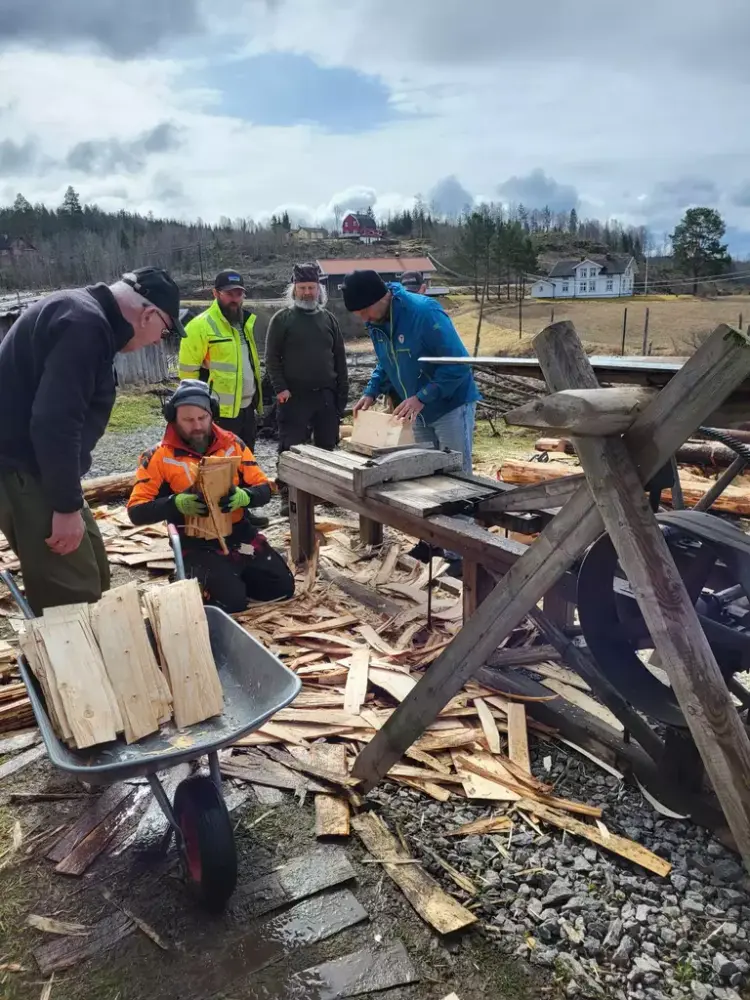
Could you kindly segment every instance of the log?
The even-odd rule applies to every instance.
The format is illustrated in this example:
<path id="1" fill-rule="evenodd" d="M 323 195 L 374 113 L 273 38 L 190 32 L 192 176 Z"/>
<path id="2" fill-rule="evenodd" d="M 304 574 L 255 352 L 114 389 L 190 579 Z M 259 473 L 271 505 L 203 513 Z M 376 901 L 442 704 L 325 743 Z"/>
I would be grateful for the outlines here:
<path id="1" fill-rule="evenodd" d="M 642 479 L 630 455 L 625 440 L 577 436 L 573 439 L 583 465 L 594 500 L 606 527 L 648 627 L 663 668 L 667 670 L 672 685 L 747 869 L 750 870 L 750 742 L 660 527 L 642 490 Z M 595 384 L 594 372 L 573 327 L 552 337 L 548 329 L 536 338 L 537 355 L 549 385 L 554 388 Z M 744 350 L 750 357 L 750 348 L 745 342 Z M 690 410 L 689 399 L 683 409 Z"/>
<path id="2" fill-rule="evenodd" d="M 91 505 L 101 504 L 123 499 L 129 495 L 135 482 L 135 471 L 123 473 L 90 478 L 82 480 L 83 495 L 86 501 Z"/>
<path id="3" fill-rule="evenodd" d="M 471 627 L 462 629 L 356 759 L 352 774 L 363 779 L 365 792 L 370 790 L 391 767 L 513 629 L 602 532 L 603 523 L 587 485 L 583 485 L 516 562 L 471 618 Z M 643 482 L 655 475 L 685 439 L 750 372 L 750 352 L 745 341 L 726 325 L 720 325 L 639 417 L 624 438 L 639 461 Z M 552 336 L 568 329 L 575 333 L 571 323 L 559 323 L 547 328 L 546 333 Z"/>
<path id="4" fill-rule="evenodd" d="M 503 414 L 507 424 L 536 428 L 557 429 L 581 435 L 593 436 L 620 435 L 628 429 L 642 410 L 655 395 L 655 390 L 629 386 L 620 386 L 613 388 L 567 389 L 542 397 Z"/>
<path id="5" fill-rule="evenodd" d="M 686 465 L 694 465 L 725 468 L 732 464 L 737 456 L 736 452 L 727 446 L 718 442 L 704 440 L 687 442 L 678 449 L 675 456 L 678 463 Z M 543 452 L 557 452 L 572 455 L 577 455 L 575 447 L 569 438 L 539 438 L 535 443 L 535 450 Z M 736 434 L 734 429 L 726 433 Z"/>
<path id="6" fill-rule="evenodd" d="M 554 462 L 539 463 L 507 458 L 502 465 L 498 474 L 502 481 L 522 485 L 553 481 L 563 477 L 579 476 L 579 469 L 571 465 Z M 712 510 L 744 516 L 750 515 L 750 487 L 733 485 L 728 487 L 712 504 Z M 713 480 L 702 478 L 680 468 L 680 480 L 686 508 L 696 505 L 713 484 Z M 672 503 L 672 491 L 668 489 L 663 491 L 663 499 L 668 503 Z"/>

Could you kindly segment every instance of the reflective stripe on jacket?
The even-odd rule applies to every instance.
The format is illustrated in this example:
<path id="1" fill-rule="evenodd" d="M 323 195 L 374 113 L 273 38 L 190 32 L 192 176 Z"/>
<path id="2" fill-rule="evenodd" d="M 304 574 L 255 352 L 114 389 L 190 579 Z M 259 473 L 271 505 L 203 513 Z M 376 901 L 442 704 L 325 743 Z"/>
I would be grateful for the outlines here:
<path id="1" fill-rule="evenodd" d="M 192 450 L 177 433 L 173 425 L 169 424 L 161 444 L 142 454 L 136 474 L 136 481 L 128 501 L 128 509 L 189 490 L 195 482 L 202 455 Z M 213 424 L 214 438 L 205 456 L 241 456 L 240 466 L 234 477 L 234 485 L 248 487 L 270 485 L 269 481 L 258 464 L 252 451 L 234 434 Z M 240 509 L 231 514 L 233 524 L 243 520 L 244 511 Z"/>
<path id="2" fill-rule="evenodd" d="M 242 345 L 239 332 L 224 316 L 216 299 L 209 308 L 189 322 L 186 327 L 186 337 L 181 340 L 179 355 L 179 374 L 181 379 L 199 378 L 202 368 L 208 372 L 208 382 L 218 395 L 220 406 L 220 417 L 235 418 L 240 411 L 243 389 Z M 254 336 L 255 315 L 244 310 L 245 319 L 243 333 L 249 348 L 252 365 L 256 380 L 254 406 L 258 413 L 263 413 L 260 364 Z"/>

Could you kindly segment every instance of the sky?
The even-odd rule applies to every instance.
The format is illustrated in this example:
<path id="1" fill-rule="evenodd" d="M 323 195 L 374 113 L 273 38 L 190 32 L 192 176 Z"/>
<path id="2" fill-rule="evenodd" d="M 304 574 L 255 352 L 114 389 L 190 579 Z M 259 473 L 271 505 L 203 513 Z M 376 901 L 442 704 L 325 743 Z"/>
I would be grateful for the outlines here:
<path id="1" fill-rule="evenodd" d="M 346 211 L 372 206 L 379 217 L 412 206 L 418 194 L 438 212 L 455 215 L 474 202 L 519 203 L 650 227 L 656 251 L 688 206 L 717 207 L 727 222 L 730 251 L 750 256 L 750 62 L 745 51 L 750 32 L 750 4 L 745 0 L 633 0 L 618 7 L 539 0 L 534 5 L 502 0 L 236 0 L 229 8 L 188 0 L 0 0 L 0 205 L 22 192 L 30 201 L 58 205 L 68 184 L 101 207 L 215 222 L 222 216 L 263 220 L 287 209 L 295 222 L 331 224 L 334 204 Z"/>

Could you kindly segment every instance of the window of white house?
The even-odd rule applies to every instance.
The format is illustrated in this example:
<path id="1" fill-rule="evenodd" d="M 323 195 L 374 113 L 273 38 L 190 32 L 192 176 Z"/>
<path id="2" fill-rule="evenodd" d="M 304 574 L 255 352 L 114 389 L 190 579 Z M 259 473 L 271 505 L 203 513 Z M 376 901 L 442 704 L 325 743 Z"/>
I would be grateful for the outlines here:
<path id="1" fill-rule="evenodd" d="M 590 281 L 589 284 L 589 292 L 595 292 L 596 290 L 596 282 L 594 281 Z"/>
<path id="2" fill-rule="evenodd" d="M 563 294 L 567 294 L 569 291 L 569 284 L 567 283 L 563 283 L 562 286 L 561 290 Z"/>
<path id="3" fill-rule="evenodd" d="M 613 291 L 613 279 L 608 279 L 606 283 L 606 291 Z"/>
<path id="4" fill-rule="evenodd" d="M 585 293 L 587 289 L 587 285 L 586 282 L 581 282 L 579 285 L 579 292 L 584 293 Z"/>

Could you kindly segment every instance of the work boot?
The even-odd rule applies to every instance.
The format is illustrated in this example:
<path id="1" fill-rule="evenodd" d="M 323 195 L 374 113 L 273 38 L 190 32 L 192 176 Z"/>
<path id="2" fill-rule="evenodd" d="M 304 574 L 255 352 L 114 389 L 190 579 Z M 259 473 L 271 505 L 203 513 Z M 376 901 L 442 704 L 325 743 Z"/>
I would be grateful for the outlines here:
<path id="1" fill-rule="evenodd" d="M 264 515 L 254 513 L 247 510 L 245 515 L 247 520 L 251 526 L 257 529 L 267 527 L 270 523 L 270 519 Z"/>
<path id="2" fill-rule="evenodd" d="M 444 551 L 442 547 L 438 546 L 433 546 L 431 551 L 427 542 L 421 540 L 406 554 L 409 556 L 425 564 L 429 562 L 431 557 L 440 557 L 444 555 Z"/>

